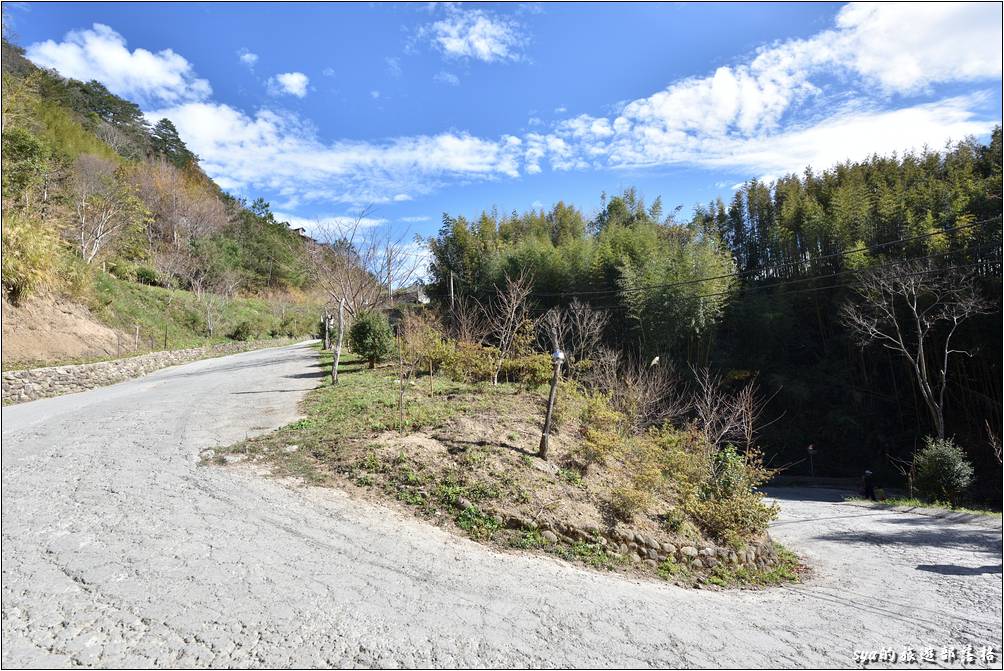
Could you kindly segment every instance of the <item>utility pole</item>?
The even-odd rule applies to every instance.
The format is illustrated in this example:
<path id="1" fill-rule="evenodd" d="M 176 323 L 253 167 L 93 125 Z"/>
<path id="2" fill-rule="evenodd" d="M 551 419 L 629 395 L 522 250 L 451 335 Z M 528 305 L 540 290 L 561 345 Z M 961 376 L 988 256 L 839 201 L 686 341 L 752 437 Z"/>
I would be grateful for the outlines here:
<path id="1" fill-rule="evenodd" d="M 552 355 L 552 359 L 554 366 L 544 425 L 538 451 L 538 456 L 543 459 L 547 459 L 548 442 L 554 406 L 556 398 L 556 390 L 562 364 L 565 358 L 564 353 L 560 350 L 556 350 Z"/>

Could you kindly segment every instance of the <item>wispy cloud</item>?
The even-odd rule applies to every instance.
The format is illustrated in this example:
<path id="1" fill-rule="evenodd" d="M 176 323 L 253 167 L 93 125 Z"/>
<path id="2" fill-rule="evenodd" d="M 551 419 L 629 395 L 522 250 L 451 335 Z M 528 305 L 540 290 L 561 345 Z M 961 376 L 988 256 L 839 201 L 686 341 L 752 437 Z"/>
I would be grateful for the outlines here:
<path id="1" fill-rule="evenodd" d="M 395 57 L 386 57 L 385 62 L 387 73 L 391 76 L 397 78 L 402 76 L 403 72 L 399 59 Z"/>
<path id="2" fill-rule="evenodd" d="M 201 157 L 204 168 L 223 188 L 244 191 L 268 189 L 294 202 L 333 202 L 356 203 L 402 202 L 416 195 L 427 193 L 447 180 L 493 179 L 518 176 L 521 140 L 513 135 L 491 140 L 454 132 L 396 138 L 382 142 L 343 141 L 326 143 L 317 138 L 316 130 L 297 115 L 263 109 L 250 116 L 226 104 L 195 103 L 151 111 L 149 118 L 171 118 L 190 148 Z"/>
<path id="3" fill-rule="evenodd" d="M 525 40 L 523 28 L 514 20 L 478 9 L 469 9 L 448 5 L 446 17 L 423 27 L 420 31 L 420 37 L 427 37 L 442 53 L 451 58 L 472 59 L 490 63 L 496 62 L 521 60 Z"/>
<path id="4" fill-rule="evenodd" d="M 461 83 L 459 77 L 452 73 L 445 71 L 440 71 L 432 78 L 438 83 L 439 83 L 451 86 L 457 86 Z"/>
<path id="5" fill-rule="evenodd" d="M 273 211 L 276 220 L 287 222 L 291 228 L 303 228 L 307 234 L 316 237 L 322 234 L 330 234 L 337 237 L 341 232 L 347 232 L 357 226 L 362 229 L 372 228 L 386 224 L 388 220 L 374 217 L 359 217 L 348 214 L 335 215 L 329 214 L 320 215 L 313 217 L 304 217 L 280 211 Z"/>

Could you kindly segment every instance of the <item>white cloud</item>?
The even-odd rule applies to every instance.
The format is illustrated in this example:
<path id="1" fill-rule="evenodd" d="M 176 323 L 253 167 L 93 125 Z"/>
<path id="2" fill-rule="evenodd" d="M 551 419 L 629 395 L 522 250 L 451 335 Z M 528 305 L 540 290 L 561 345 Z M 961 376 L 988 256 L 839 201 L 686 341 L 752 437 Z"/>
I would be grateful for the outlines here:
<path id="1" fill-rule="evenodd" d="M 449 57 L 479 60 L 485 62 L 493 62 L 519 60 L 523 43 L 522 28 L 514 21 L 479 10 L 448 8 L 446 17 L 425 27 L 420 31 L 420 35 L 428 36 L 436 47 Z"/>
<path id="2" fill-rule="evenodd" d="M 912 4 L 848 5 L 838 14 L 836 28 L 802 39 L 776 43 L 758 50 L 748 61 L 718 68 L 713 74 L 683 79 L 650 96 L 627 102 L 612 118 L 581 115 L 555 123 L 547 133 L 529 133 L 525 147 L 526 172 L 539 172 L 545 158 L 553 169 L 577 169 L 592 166 L 636 166 L 680 164 L 731 167 L 773 174 L 813 165 L 826 168 L 836 161 L 865 158 L 869 153 L 902 150 L 925 143 L 939 147 L 947 140 L 988 132 L 993 120 L 982 119 L 973 111 L 986 102 L 978 96 L 957 97 L 890 110 L 891 96 L 910 93 L 937 83 L 982 80 L 1001 77 L 1001 13 L 999 4 Z M 835 75 L 842 75 L 840 97 L 833 97 L 828 88 Z M 841 139 L 840 132 L 856 134 Z M 876 96 L 875 83 L 882 91 Z"/>
<path id="3" fill-rule="evenodd" d="M 459 77 L 452 73 L 444 71 L 439 71 L 433 78 L 436 82 L 452 86 L 457 86 L 461 83 Z"/>
<path id="4" fill-rule="evenodd" d="M 395 138 L 379 143 L 348 141 L 326 143 L 319 140 L 313 127 L 296 115 L 263 109 L 251 117 L 225 104 L 193 103 L 149 112 L 148 118 L 170 118 L 190 148 L 201 157 L 201 165 L 223 188 L 246 192 L 268 190 L 289 199 L 291 203 L 317 201 L 356 203 L 400 202 L 432 190 L 447 180 L 491 179 L 518 176 L 522 141 L 512 135 L 490 140 L 455 132 Z"/>
<path id="5" fill-rule="evenodd" d="M 322 75 L 326 77 L 334 77 L 336 73 L 334 69 L 330 67 L 325 67 L 322 71 Z"/>
<path id="6" fill-rule="evenodd" d="M 418 223 L 427 221 L 431 220 L 431 217 L 424 215 L 419 215 L 415 216 L 405 216 L 400 218 L 400 221 L 407 223 Z"/>
<path id="7" fill-rule="evenodd" d="M 239 59 L 243 64 L 253 68 L 259 59 L 258 55 L 250 51 L 246 48 L 242 48 L 237 52 Z"/>
<path id="8" fill-rule="evenodd" d="M 387 71 L 390 76 L 397 78 L 402 76 L 402 70 L 399 59 L 395 57 L 386 57 L 385 62 Z"/>
<path id="9" fill-rule="evenodd" d="M 307 95 L 309 82 L 308 76 L 300 72 L 290 72 L 288 73 L 281 73 L 271 77 L 268 81 L 269 92 L 275 95 L 289 94 L 299 98 L 303 98 Z"/>
<path id="10" fill-rule="evenodd" d="M 369 93 L 371 98 L 375 100 L 379 99 L 381 96 L 381 92 L 378 90 L 371 90 Z"/>
<path id="11" fill-rule="evenodd" d="M 140 48 L 130 51 L 124 37 L 105 24 L 95 23 L 92 28 L 67 33 L 61 43 L 49 40 L 27 46 L 26 56 L 39 66 L 56 69 L 63 76 L 85 81 L 96 79 L 117 95 L 129 98 L 141 104 L 168 104 L 205 99 L 213 92 L 208 81 L 196 77 L 192 65 L 183 57 L 170 49 L 165 49 L 156 53 Z"/>
<path id="12" fill-rule="evenodd" d="M 842 8 L 837 18 L 838 30 L 832 36 L 842 61 L 861 74 L 874 79 L 887 91 L 912 92 L 934 83 L 949 81 L 970 81 L 1002 76 L 1001 3 L 956 3 L 922 2 L 918 3 L 853 3 Z"/>
<path id="13" fill-rule="evenodd" d="M 703 165 L 743 170 L 766 176 L 799 172 L 806 166 L 829 167 L 847 160 L 862 160 L 873 154 L 881 155 L 922 149 L 925 144 L 938 150 L 949 140 L 958 141 L 969 135 L 977 135 L 989 132 L 994 122 L 978 120 L 972 110 L 974 102 L 970 96 L 964 96 L 892 110 L 852 110 L 838 113 L 818 124 L 789 130 L 766 137 L 751 138 L 723 144 L 700 152 L 699 162 Z"/>
<path id="14" fill-rule="evenodd" d="M 277 220 L 288 222 L 291 228 L 303 228 L 308 235 L 315 237 L 337 237 L 341 232 L 350 230 L 357 225 L 361 229 L 377 227 L 387 223 L 387 219 L 370 217 L 360 217 L 349 215 L 339 215 L 325 214 L 312 217 L 305 217 L 278 211 L 272 211 Z"/>

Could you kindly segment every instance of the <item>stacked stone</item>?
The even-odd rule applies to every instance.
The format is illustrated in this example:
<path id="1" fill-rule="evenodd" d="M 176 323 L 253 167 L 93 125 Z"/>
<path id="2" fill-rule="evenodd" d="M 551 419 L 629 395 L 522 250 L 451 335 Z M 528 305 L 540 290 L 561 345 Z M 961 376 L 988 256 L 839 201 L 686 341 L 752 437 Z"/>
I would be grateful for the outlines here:
<path id="1" fill-rule="evenodd" d="M 229 354 L 290 343 L 293 339 L 278 339 L 241 342 L 231 342 L 203 347 L 151 353 L 128 358 L 89 364 L 58 366 L 2 372 L 2 395 L 4 403 L 16 403 L 88 390 L 148 374 L 162 368 L 213 356 Z"/>
<path id="2" fill-rule="evenodd" d="M 722 562 L 733 568 L 765 569 L 777 564 L 776 551 L 769 537 L 740 550 L 703 543 L 698 546 L 684 543 L 678 544 L 660 541 L 646 534 L 624 529 L 602 530 L 594 526 L 577 527 L 571 524 L 539 525 L 516 518 L 511 518 L 506 522 L 509 528 L 537 529 L 548 543 L 564 543 L 587 542 L 603 546 L 610 552 L 626 557 L 633 561 L 655 567 L 670 558 L 677 563 L 699 571 L 713 568 Z"/>

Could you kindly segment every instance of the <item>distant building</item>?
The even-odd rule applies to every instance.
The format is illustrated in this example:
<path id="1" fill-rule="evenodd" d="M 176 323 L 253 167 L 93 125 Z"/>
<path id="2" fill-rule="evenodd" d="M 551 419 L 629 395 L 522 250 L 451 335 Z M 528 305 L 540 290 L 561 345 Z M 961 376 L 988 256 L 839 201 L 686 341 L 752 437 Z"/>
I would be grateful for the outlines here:
<path id="1" fill-rule="evenodd" d="M 394 303 L 404 306 L 410 305 L 415 306 L 422 306 L 430 304 L 430 299 L 425 290 L 424 286 L 420 284 L 415 284 L 410 286 L 401 288 L 394 292 Z"/>

